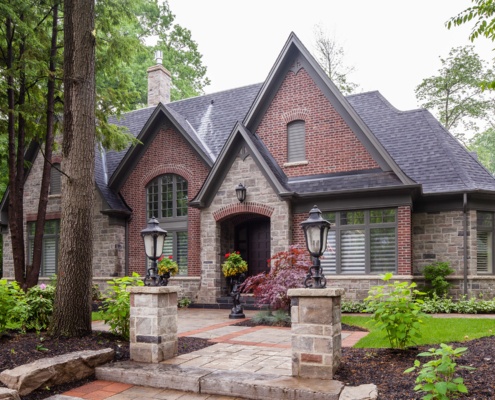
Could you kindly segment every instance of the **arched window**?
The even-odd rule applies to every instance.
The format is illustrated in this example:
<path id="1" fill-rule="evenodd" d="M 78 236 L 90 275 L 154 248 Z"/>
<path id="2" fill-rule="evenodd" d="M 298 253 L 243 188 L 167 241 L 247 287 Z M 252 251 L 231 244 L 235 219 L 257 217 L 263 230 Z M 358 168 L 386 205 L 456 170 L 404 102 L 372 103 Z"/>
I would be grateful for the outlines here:
<path id="1" fill-rule="evenodd" d="M 179 268 L 179 274 L 183 275 L 187 275 L 188 236 L 187 228 L 188 200 L 188 183 L 185 179 L 178 175 L 172 174 L 168 174 L 155 178 L 147 187 L 147 218 L 156 217 L 160 222 L 160 226 L 167 231 L 167 237 L 164 244 L 163 253 L 167 257 L 171 255 L 178 264 Z"/>
<path id="2" fill-rule="evenodd" d="M 186 180 L 179 176 L 174 174 L 166 174 L 155 179 L 147 186 L 147 212 L 148 218 L 155 217 L 159 220 L 169 218 L 176 218 L 187 217 L 187 207 L 188 185 Z"/>
<path id="3" fill-rule="evenodd" d="M 287 125 L 287 146 L 288 150 L 287 161 L 291 162 L 306 161 L 305 144 L 305 122 L 302 120 L 297 120 L 292 122 Z"/>

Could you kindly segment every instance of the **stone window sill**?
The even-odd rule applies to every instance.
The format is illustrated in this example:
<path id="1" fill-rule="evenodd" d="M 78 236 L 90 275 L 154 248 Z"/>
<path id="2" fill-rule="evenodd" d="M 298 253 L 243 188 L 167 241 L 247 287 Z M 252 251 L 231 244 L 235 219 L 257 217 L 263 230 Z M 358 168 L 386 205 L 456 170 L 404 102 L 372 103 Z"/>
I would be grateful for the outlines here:
<path id="1" fill-rule="evenodd" d="M 293 167 L 298 166 L 307 165 L 310 163 L 306 160 L 302 161 L 300 161 L 284 163 L 283 166 L 286 167 Z"/>

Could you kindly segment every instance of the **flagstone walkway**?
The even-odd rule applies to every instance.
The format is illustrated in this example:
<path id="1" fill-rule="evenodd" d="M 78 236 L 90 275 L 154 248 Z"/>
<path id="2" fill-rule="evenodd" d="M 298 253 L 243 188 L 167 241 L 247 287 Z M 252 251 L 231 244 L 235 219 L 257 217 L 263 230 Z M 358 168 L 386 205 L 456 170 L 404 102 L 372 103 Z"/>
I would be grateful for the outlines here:
<path id="1" fill-rule="evenodd" d="M 162 363 L 198 367 L 206 369 L 258 373 L 275 374 L 281 376 L 291 376 L 291 343 L 290 328 L 260 326 L 252 327 L 232 326 L 241 320 L 228 320 L 229 310 L 207 309 L 190 309 L 179 309 L 178 326 L 179 336 L 187 336 L 208 339 L 216 344 L 200 350 L 172 358 Z M 165 389 L 152 388 L 107 381 L 98 380 L 57 396 L 51 396 L 51 400 L 78 399 L 100 400 L 107 399 L 115 400 L 146 399 L 189 400 L 232 400 L 236 397 L 201 394 Z M 367 332 L 342 332 L 342 347 L 351 347 L 360 339 L 365 336 Z M 93 330 L 102 330 L 107 328 L 101 323 L 97 322 L 93 326 Z M 245 311 L 247 319 L 251 317 L 258 311 Z"/>

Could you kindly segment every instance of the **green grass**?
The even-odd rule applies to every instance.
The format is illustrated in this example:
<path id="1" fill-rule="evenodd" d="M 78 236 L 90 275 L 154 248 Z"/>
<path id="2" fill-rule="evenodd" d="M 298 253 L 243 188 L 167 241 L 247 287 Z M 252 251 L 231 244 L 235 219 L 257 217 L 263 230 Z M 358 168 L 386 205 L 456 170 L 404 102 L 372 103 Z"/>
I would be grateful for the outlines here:
<path id="1" fill-rule="evenodd" d="M 416 345 L 429 345 L 454 342 L 462 342 L 483 337 L 495 335 L 495 319 L 486 319 L 482 318 L 427 318 L 421 329 L 421 333 L 422 337 L 413 344 Z M 372 318 L 368 316 L 342 316 L 342 322 L 347 324 L 364 328 L 370 331 L 368 335 L 359 341 L 354 347 L 359 348 L 385 348 L 390 347 L 385 331 L 381 331 L 375 328 L 372 324 Z"/>

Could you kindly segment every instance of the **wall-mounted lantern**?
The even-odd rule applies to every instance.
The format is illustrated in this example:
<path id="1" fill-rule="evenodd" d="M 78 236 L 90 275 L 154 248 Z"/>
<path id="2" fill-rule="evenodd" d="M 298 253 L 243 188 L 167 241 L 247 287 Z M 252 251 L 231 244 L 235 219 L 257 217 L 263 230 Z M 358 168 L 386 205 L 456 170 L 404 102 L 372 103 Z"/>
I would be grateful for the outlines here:
<path id="1" fill-rule="evenodd" d="M 235 188 L 237 198 L 241 204 L 242 203 L 244 202 L 246 198 L 246 194 L 247 190 L 245 186 L 241 183 Z"/>

